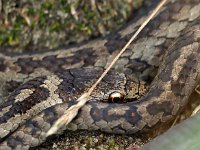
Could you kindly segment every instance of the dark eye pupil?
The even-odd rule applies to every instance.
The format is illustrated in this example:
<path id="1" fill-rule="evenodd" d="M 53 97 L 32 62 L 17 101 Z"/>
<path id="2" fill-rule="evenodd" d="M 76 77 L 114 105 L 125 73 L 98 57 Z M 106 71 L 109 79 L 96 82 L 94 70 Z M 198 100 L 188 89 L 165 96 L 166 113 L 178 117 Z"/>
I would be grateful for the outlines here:
<path id="1" fill-rule="evenodd" d="M 114 97 L 112 101 L 115 103 L 119 103 L 121 100 L 121 98 L 119 97 Z"/>
<path id="2" fill-rule="evenodd" d="M 118 92 L 114 92 L 110 94 L 108 100 L 108 102 L 113 103 L 122 103 L 124 99 L 124 95 Z"/>

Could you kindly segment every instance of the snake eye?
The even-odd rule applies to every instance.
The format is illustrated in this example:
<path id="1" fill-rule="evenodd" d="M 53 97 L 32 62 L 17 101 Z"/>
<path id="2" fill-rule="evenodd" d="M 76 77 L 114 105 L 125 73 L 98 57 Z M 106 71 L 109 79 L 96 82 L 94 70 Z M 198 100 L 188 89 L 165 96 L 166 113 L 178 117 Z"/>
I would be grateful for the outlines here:
<path id="1" fill-rule="evenodd" d="M 124 94 L 123 94 L 119 92 L 113 92 L 109 95 L 108 102 L 113 103 L 122 103 L 124 99 Z"/>

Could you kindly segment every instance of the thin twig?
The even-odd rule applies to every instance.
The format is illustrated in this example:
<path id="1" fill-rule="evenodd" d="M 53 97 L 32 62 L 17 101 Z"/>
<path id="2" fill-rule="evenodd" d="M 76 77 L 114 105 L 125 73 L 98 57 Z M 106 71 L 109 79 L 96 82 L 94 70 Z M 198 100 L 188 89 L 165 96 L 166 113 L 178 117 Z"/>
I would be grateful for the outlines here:
<path id="1" fill-rule="evenodd" d="M 193 116 L 199 112 L 200 112 L 200 105 L 198 105 L 192 113 L 191 116 Z M 199 96 L 200 94 L 200 85 L 199 83 L 195 89 L 195 91 Z"/>
<path id="2" fill-rule="evenodd" d="M 95 88 L 108 72 L 115 63 L 124 52 L 130 44 L 138 35 L 142 30 L 149 22 L 157 13 L 161 8 L 167 1 L 168 0 L 162 0 L 155 9 L 150 15 L 144 22 L 136 32 L 122 49 L 114 59 L 111 63 L 102 74 L 99 78 L 88 91 L 89 92 L 85 93 L 79 98 L 78 99 L 79 102 L 77 104 L 72 106 L 64 112 L 64 113 L 55 123 L 50 129 L 47 133 L 46 136 L 49 136 L 57 132 L 57 130 L 70 123 L 72 120 L 77 114 L 79 109 L 84 106 L 89 99 L 90 95 Z"/>
<path id="3" fill-rule="evenodd" d="M 193 116 L 197 114 L 198 112 L 199 114 L 200 109 L 200 105 L 198 105 L 192 113 L 191 116 Z"/>

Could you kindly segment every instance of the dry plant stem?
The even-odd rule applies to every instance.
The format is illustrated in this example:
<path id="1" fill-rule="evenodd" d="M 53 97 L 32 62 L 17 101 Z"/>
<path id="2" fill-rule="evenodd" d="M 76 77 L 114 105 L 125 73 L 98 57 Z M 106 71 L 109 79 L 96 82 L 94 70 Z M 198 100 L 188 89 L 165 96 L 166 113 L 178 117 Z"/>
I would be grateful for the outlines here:
<path id="1" fill-rule="evenodd" d="M 192 113 L 191 116 L 193 116 L 200 111 L 200 105 L 199 106 L 198 105 Z M 198 85 L 195 89 L 195 93 L 196 91 L 198 95 L 199 94 L 200 96 L 200 89 L 199 91 L 200 85 Z"/>
<path id="2" fill-rule="evenodd" d="M 161 8 L 167 1 L 168 0 L 162 0 L 150 15 L 143 23 L 140 27 L 127 43 L 113 60 L 111 63 L 102 74 L 98 79 L 88 91 L 89 92 L 85 93 L 79 98 L 78 99 L 79 102 L 77 104 L 72 106 L 68 109 L 65 112 L 55 123 L 49 130 L 46 135 L 47 137 L 57 132 L 57 130 L 70 123 L 72 120 L 77 114 L 79 109 L 84 106 L 89 99 L 90 95 L 92 92 L 104 77 L 119 58 L 124 52 L 130 44 L 138 35 L 142 30 L 149 22 L 158 12 Z"/>
<path id="3" fill-rule="evenodd" d="M 200 110 L 200 104 L 199 107 L 198 105 L 192 113 L 191 116 L 193 116 L 199 112 Z"/>
<path id="4" fill-rule="evenodd" d="M 199 91 L 200 85 L 198 85 L 195 89 L 195 90 L 200 96 L 200 89 Z"/>

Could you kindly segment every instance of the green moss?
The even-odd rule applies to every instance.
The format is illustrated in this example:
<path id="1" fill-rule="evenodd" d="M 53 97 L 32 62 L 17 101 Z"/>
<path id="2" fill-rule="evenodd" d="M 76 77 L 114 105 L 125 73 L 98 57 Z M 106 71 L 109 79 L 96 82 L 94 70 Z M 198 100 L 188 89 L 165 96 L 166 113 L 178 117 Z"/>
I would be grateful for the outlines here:
<path id="1" fill-rule="evenodd" d="M 8 38 L 8 34 L 4 35 L 6 32 L 5 30 L 1 29 L 0 32 L 0 45 L 7 44 L 5 43 L 9 40 L 7 40 Z"/>
<path id="2" fill-rule="evenodd" d="M 89 137 L 87 138 L 85 144 L 86 142 L 86 149 L 89 150 L 90 150 L 91 147 L 92 149 L 92 143 L 93 145 L 92 140 L 92 139 L 93 138 Z"/>
<path id="3" fill-rule="evenodd" d="M 47 10 L 51 10 L 53 8 L 53 4 L 49 2 L 45 2 L 41 4 L 41 9 L 45 10 L 46 9 Z"/>
<path id="4" fill-rule="evenodd" d="M 52 23 L 51 23 L 49 28 L 50 32 L 57 32 L 61 30 L 64 30 L 64 28 L 63 24 L 59 24 L 58 22 L 54 22 Z"/>
<path id="5" fill-rule="evenodd" d="M 112 150 L 115 149 L 116 145 L 114 139 L 111 139 L 109 142 L 108 146 L 108 150 Z"/>

